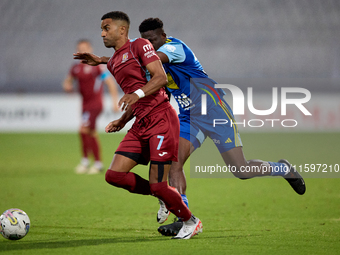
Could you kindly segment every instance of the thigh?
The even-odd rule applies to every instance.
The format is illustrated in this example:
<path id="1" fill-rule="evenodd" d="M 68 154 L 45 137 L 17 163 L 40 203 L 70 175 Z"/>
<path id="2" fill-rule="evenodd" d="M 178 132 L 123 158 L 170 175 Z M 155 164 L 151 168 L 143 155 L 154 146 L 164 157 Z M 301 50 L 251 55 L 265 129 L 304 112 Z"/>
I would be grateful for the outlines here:
<path id="1" fill-rule="evenodd" d="M 132 127 L 128 132 L 120 143 L 115 153 L 116 155 L 118 154 L 124 156 L 133 160 L 137 163 L 135 164 L 140 164 L 147 165 L 150 159 L 148 143 L 142 139 L 134 129 L 134 127 Z"/>
<path id="2" fill-rule="evenodd" d="M 203 143 L 206 137 L 206 135 L 200 130 L 195 121 L 192 121 L 194 118 L 191 119 L 189 115 L 180 114 L 178 117 L 179 117 L 180 125 L 180 138 L 182 138 L 188 141 L 192 146 L 191 152 L 200 147 Z M 179 150 L 181 150 L 181 146 L 180 144 Z"/>
<path id="3" fill-rule="evenodd" d="M 228 104 L 223 101 L 221 105 L 220 102 L 218 105 L 210 110 L 207 115 L 203 116 L 196 120 L 197 124 L 203 132 L 211 138 L 215 144 L 218 149 L 220 153 L 227 151 L 236 147 L 241 147 L 242 143 L 236 122 L 234 119 L 233 113 Z"/>
<path id="4" fill-rule="evenodd" d="M 87 110 L 82 113 L 82 120 L 81 125 L 82 127 L 86 127 L 90 129 L 90 130 L 94 130 L 96 127 L 96 123 L 97 119 L 100 114 L 102 110 L 103 109 L 89 109 L 91 110 Z"/>
<path id="5" fill-rule="evenodd" d="M 112 161 L 110 166 L 109 169 L 113 171 L 120 172 L 129 172 L 133 167 L 137 165 L 136 161 L 132 160 L 132 159 L 125 156 L 119 154 L 115 154 Z"/>
<path id="6" fill-rule="evenodd" d="M 148 131 L 149 135 L 149 140 L 150 160 L 160 162 L 173 161 L 177 161 L 178 152 L 179 134 L 179 121 L 176 113 L 174 109 L 168 108 L 163 114 L 156 117 L 152 119 L 153 122 L 158 124 L 155 125 Z"/>
<path id="7" fill-rule="evenodd" d="M 102 109 L 101 108 L 99 109 L 94 109 L 90 111 L 90 116 L 89 120 L 90 124 L 89 125 L 90 129 L 95 130 L 96 126 L 96 122 L 98 118 L 101 113 Z"/>

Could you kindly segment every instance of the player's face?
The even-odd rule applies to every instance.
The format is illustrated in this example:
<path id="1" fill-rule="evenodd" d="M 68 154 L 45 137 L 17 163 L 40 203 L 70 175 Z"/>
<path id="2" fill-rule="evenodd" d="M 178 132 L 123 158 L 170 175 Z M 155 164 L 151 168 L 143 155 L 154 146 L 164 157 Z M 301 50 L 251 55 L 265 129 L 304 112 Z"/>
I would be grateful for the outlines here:
<path id="1" fill-rule="evenodd" d="M 102 32 L 101 35 L 103 39 L 104 45 L 109 48 L 117 46 L 116 45 L 117 40 L 121 37 L 120 28 L 120 27 L 117 21 L 109 18 L 107 19 L 102 20 L 101 25 Z"/>
<path id="2" fill-rule="evenodd" d="M 161 30 L 155 29 L 157 30 L 151 30 L 141 33 L 141 37 L 145 39 L 148 39 L 153 46 L 156 51 L 164 44 L 166 40 L 166 36 L 165 33 L 162 33 Z"/>
<path id="3" fill-rule="evenodd" d="M 77 52 L 83 53 L 87 52 L 88 53 L 92 53 L 93 49 L 92 51 L 92 48 L 90 44 L 86 42 L 80 42 L 77 46 Z"/>

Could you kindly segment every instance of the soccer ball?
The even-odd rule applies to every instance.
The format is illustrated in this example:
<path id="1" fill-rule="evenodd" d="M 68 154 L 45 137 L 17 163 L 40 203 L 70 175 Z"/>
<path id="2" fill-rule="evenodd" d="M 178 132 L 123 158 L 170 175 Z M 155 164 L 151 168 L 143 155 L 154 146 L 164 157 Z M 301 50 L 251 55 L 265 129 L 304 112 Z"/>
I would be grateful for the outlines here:
<path id="1" fill-rule="evenodd" d="M 0 217 L 0 232 L 2 235 L 4 237 L 11 240 L 18 240 L 24 237 L 25 237 L 29 230 L 30 226 L 30 220 L 27 214 L 23 211 L 19 209 L 7 209 Z"/>

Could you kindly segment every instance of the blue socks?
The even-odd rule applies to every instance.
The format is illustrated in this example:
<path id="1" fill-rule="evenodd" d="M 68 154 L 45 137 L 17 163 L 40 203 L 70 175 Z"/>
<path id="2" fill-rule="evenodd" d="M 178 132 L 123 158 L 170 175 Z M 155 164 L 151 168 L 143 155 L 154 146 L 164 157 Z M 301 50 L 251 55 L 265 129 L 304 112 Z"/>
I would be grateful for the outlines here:
<path id="1" fill-rule="evenodd" d="M 186 206 L 189 208 L 188 200 L 186 195 L 182 194 L 181 195 L 182 199 Z"/>
<path id="2" fill-rule="evenodd" d="M 275 162 L 269 162 L 268 160 L 268 162 L 272 168 L 271 174 L 269 175 L 274 176 L 285 176 L 289 171 L 289 169 L 287 165 L 283 163 Z"/>

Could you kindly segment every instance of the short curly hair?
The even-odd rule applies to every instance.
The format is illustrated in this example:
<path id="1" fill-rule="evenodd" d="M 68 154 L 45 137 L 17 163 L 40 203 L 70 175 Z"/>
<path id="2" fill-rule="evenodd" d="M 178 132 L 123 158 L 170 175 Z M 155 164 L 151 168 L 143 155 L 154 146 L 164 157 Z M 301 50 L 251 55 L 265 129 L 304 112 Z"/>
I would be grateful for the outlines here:
<path id="1" fill-rule="evenodd" d="M 140 25 L 139 28 L 139 32 L 141 33 L 146 32 L 152 30 L 159 29 L 159 28 L 163 30 L 163 21 L 158 18 L 147 18 L 149 19 L 145 19 Z"/>
<path id="2" fill-rule="evenodd" d="M 107 13 L 102 16 L 101 20 L 107 19 L 110 18 L 113 20 L 121 20 L 126 21 L 130 26 L 130 20 L 127 14 L 123 12 L 119 11 L 114 11 Z"/>

